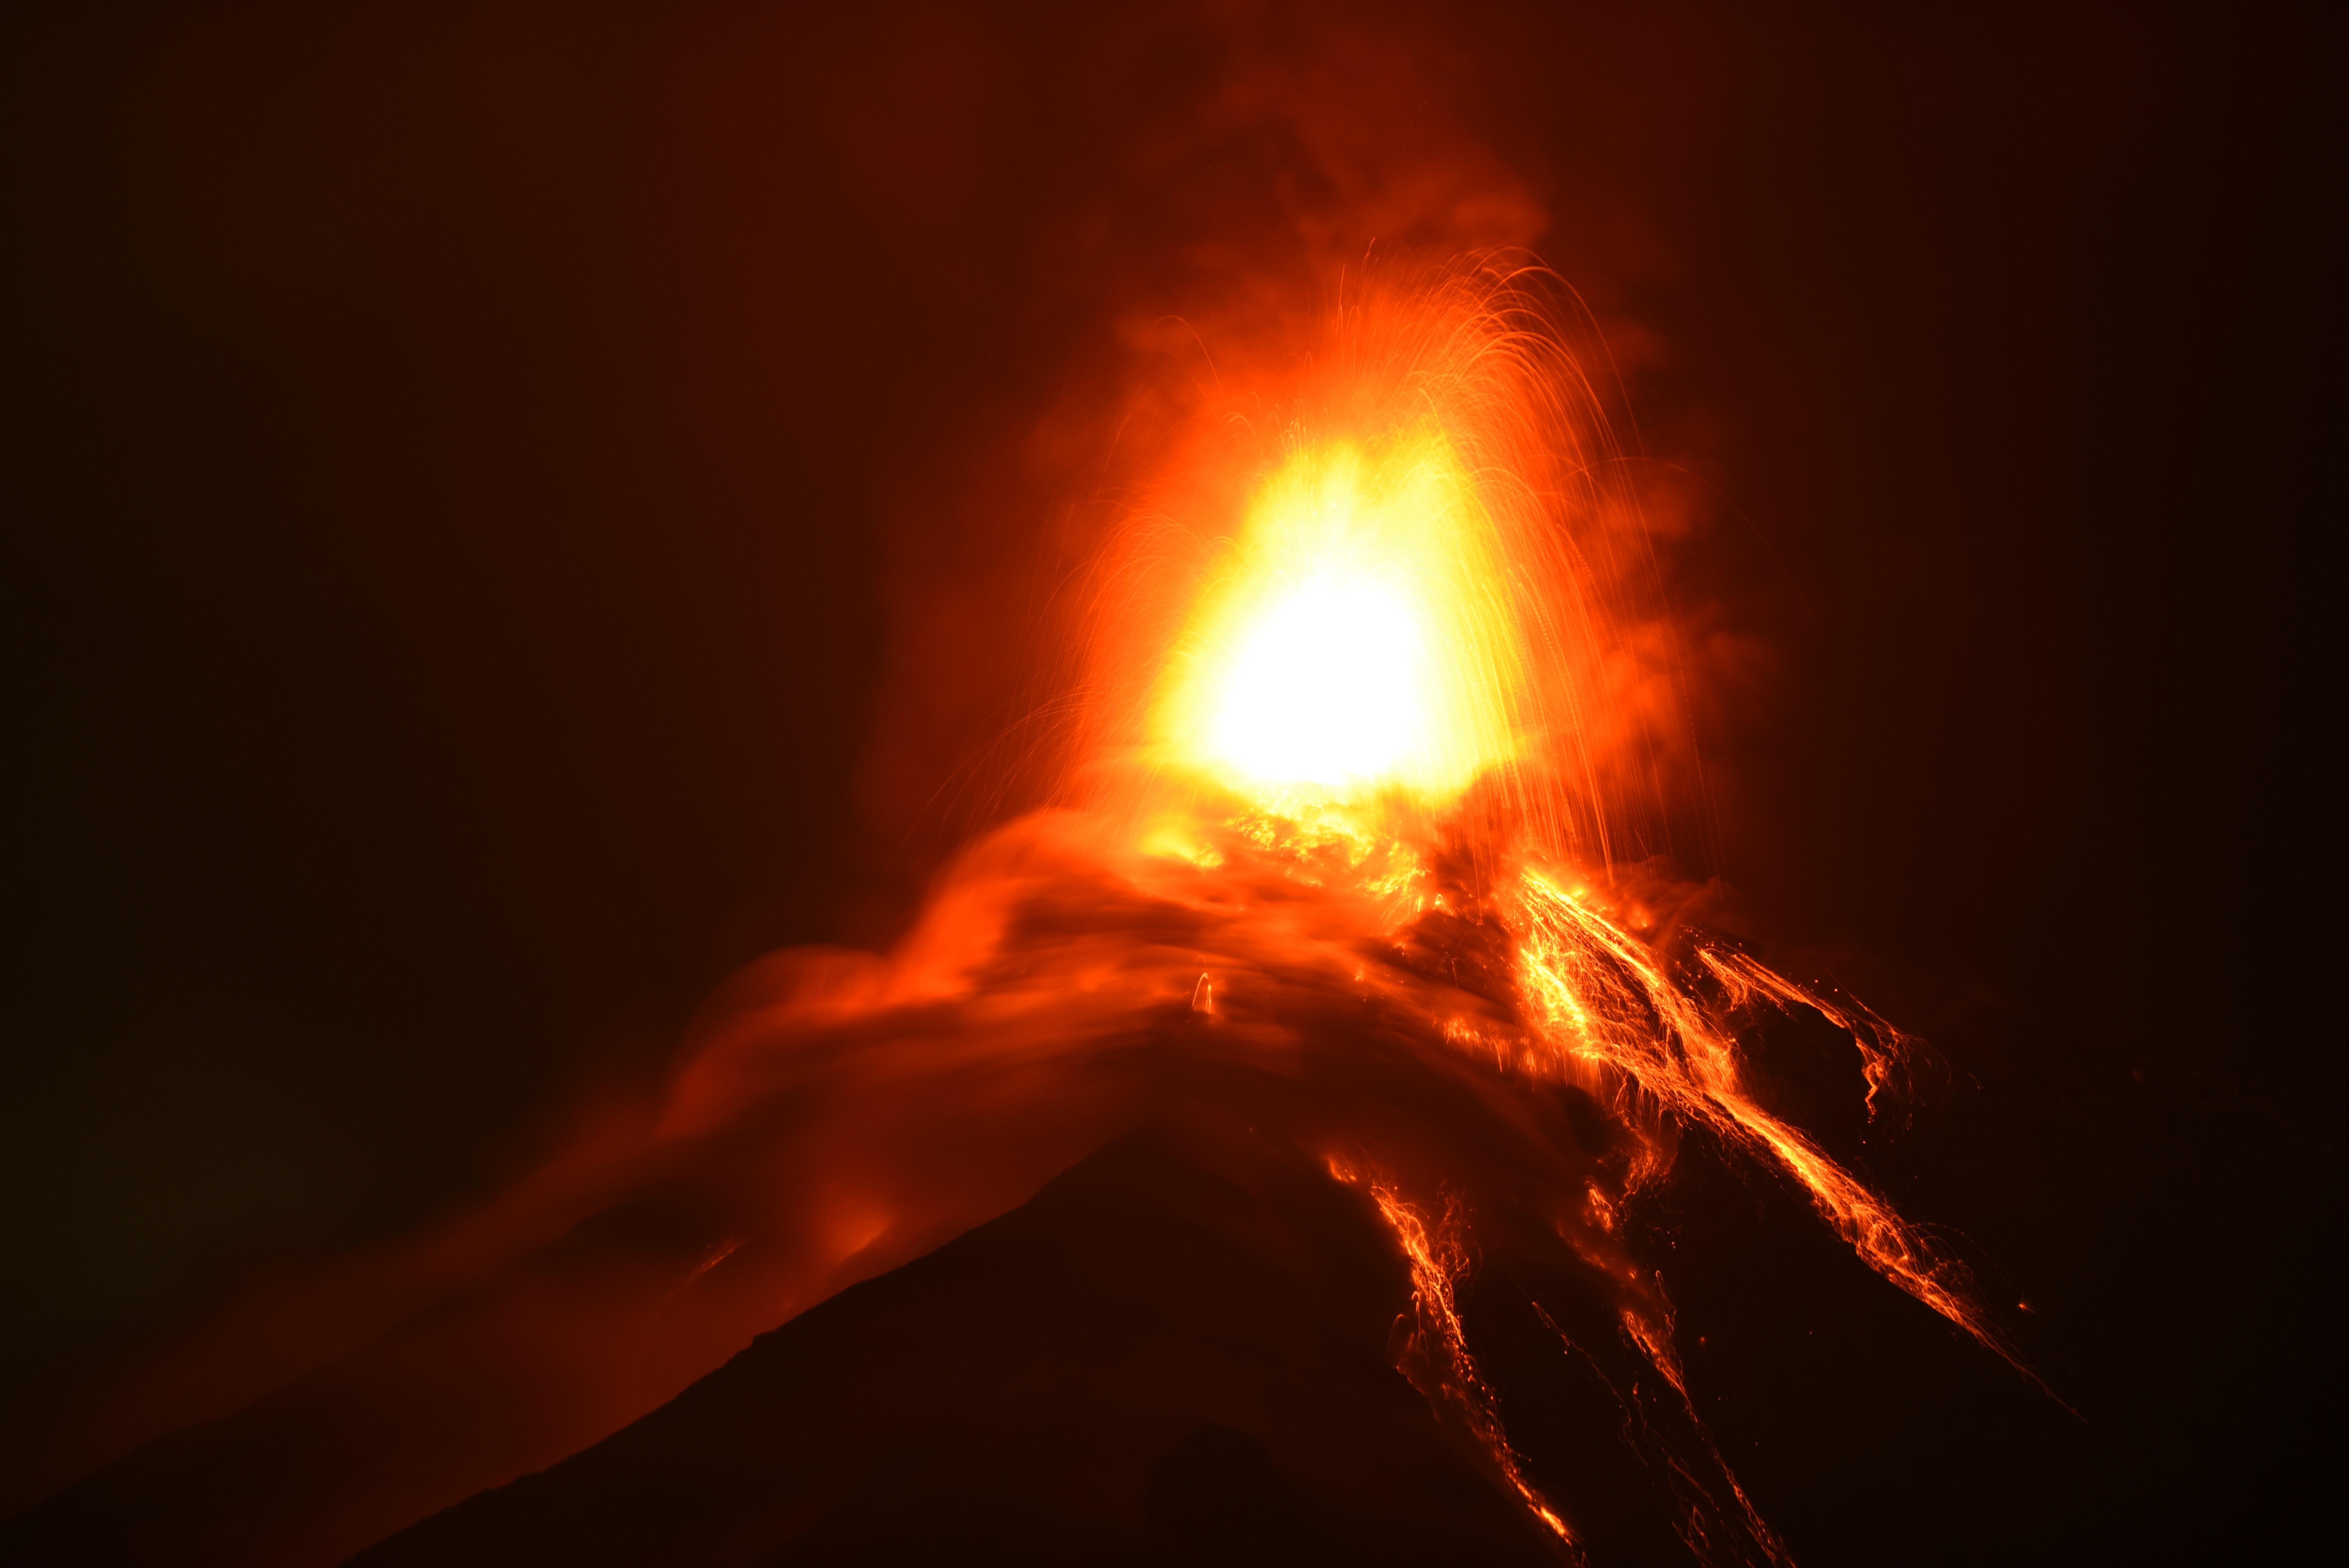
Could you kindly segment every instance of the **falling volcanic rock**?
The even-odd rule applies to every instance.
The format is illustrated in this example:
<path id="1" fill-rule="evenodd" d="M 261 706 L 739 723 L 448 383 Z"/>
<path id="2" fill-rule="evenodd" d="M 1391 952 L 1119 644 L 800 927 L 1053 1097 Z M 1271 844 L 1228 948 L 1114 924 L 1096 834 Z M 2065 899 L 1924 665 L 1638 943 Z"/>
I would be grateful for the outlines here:
<path id="1" fill-rule="evenodd" d="M 1369 1200 L 1270 1142 L 1239 1138 L 1220 1146 L 1136 1137 L 1118 1141 L 1054 1181 L 1029 1204 L 891 1274 L 856 1286 L 770 1334 L 665 1407 L 562 1464 L 451 1508 L 360 1555 L 365 1565 L 539 1563 L 815 1563 L 895 1561 L 1538 1563 L 1556 1560 L 1529 1519 L 1447 1445 L 1426 1404 L 1388 1361 L 1390 1333 L 1411 1307 L 1412 1280 Z"/>

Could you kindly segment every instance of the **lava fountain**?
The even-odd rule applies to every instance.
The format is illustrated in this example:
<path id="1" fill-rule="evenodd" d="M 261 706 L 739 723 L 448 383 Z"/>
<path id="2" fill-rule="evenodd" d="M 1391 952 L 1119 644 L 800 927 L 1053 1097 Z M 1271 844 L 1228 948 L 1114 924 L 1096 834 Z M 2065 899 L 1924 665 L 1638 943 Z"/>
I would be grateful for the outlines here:
<path id="1" fill-rule="evenodd" d="M 1609 894 L 1625 804 L 1609 788 L 1643 760 L 1623 755 L 1631 716 L 1606 711 L 1630 560 L 1642 548 L 1635 503 L 1606 472 L 1615 457 L 1593 375 L 1572 350 L 1539 272 L 1486 258 L 1341 312 L 1336 349 L 1291 392 L 1235 531 L 1204 549 L 1170 645 L 1130 715 L 1123 790 L 1104 791 L 1137 823 L 1126 874 L 1153 896 L 1207 910 L 1253 904 L 1256 963 L 1310 964 L 1472 1067 L 1494 1116 L 1532 1128 L 1564 1090 L 1604 1108 L 1615 1142 L 1601 1157 L 1512 1171 L 1381 1150 L 1371 1139 L 1335 1136 L 1321 1151 L 1334 1175 L 1368 1191 L 1411 1264 L 1418 1320 L 1401 1346 L 1401 1367 L 1508 1491 L 1569 1550 L 1578 1539 L 1571 1511 L 1544 1494 L 1513 1445 L 1455 1302 L 1455 1284 L 1479 1255 L 1526 1259 L 1553 1247 L 1608 1298 L 1613 1321 L 1601 1330 L 1536 1300 L 1562 1355 L 1598 1360 L 1675 1482 L 1678 1534 L 1702 1561 L 1785 1560 L 1783 1549 L 1720 1458 L 1687 1396 L 1663 1277 L 1625 1236 L 1619 1218 L 1667 1171 L 1676 1139 L 1692 1128 L 1797 1183 L 1822 1221 L 1880 1276 L 2023 1371 L 1961 1263 L 1746 1088 L 1739 1040 L 1759 1014 L 1806 1015 L 1838 1032 L 1859 1060 L 1871 1119 L 1900 1099 L 1920 1044 L 1858 1002 L 1793 983 L 1725 940 L 1682 928 L 1659 937 L 1635 902 Z M 1206 967 L 1192 989 L 1195 1008 L 1229 1011 L 1251 981 Z"/>

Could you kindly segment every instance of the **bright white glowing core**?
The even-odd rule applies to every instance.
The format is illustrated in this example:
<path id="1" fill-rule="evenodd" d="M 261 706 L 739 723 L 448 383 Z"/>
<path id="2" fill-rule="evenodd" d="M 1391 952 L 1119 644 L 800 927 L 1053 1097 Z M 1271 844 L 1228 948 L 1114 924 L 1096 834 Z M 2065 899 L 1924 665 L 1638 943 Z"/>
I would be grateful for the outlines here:
<path id="1" fill-rule="evenodd" d="M 1395 789 L 1432 804 L 1454 799 L 1479 775 L 1512 762 L 1517 745 L 1512 713 L 1526 677 L 1506 550 L 1470 473 L 1442 433 L 1421 430 L 1364 445 L 1343 440 L 1297 450 L 1259 485 L 1237 534 L 1206 564 L 1189 621 L 1166 662 L 1149 718 L 1158 760 L 1245 791 L 1278 810 L 1295 804 L 1292 790 L 1350 799 Z"/>
<path id="2" fill-rule="evenodd" d="M 1215 707 L 1211 744 L 1217 758 L 1257 780 L 1340 786 L 1388 775 L 1424 744 L 1428 728 L 1426 681 L 1427 642 L 1417 605 L 1398 585 L 1376 578 L 1323 573 L 1275 598 L 1244 635 L 1226 669 Z"/>

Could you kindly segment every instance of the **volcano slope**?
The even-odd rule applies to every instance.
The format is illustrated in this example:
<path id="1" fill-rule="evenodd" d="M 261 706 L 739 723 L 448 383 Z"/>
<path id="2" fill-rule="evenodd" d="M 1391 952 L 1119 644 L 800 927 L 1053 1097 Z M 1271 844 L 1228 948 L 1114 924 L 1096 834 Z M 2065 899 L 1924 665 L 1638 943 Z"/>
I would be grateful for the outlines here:
<path id="1" fill-rule="evenodd" d="M 1694 1121 L 1675 1130 L 1633 1095 L 1587 1088 L 1492 1051 L 1517 1016 L 1506 930 L 1452 892 L 1391 931 L 1337 892 L 1231 853 L 1216 873 L 1064 852 L 1049 821 L 1005 839 L 899 958 L 798 954 L 725 1003 L 654 1121 L 555 1161 L 452 1233 L 484 1258 L 469 1290 L 436 1289 L 367 1343 L 220 1422 L 159 1439 L 0 1527 L 0 1560 L 43 1564 L 166 1563 L 318 1568 L 338 1562 L 743 1563 L 906 1560 L 1538 1563 L 1565 1553 L 1546 1511 L 1591 1563 L 1767 1563 L 1802 1561 L 1974 1561 L 2078 1500 L 2069 1417 L 2033 1385 L 1859 1260 L 1786 1174 Z M 1857 1165 L 1868 1135 L 1860 1054 L 1817 1018 L 1783 1016 L 1746 1041 L 1753 1089 Z M 369 1300 L 423 1290 L 398 1263 L 360 1277 Z"/>
<path id="2" fill-rule="evenodd" d="M 359 1554 L 366 1568 L 410 1564 L 641 1563 L 806 1564 L 895 1562 L 1532 1564 L 1554 1560 L 1535 1522 L 1457 1453 L 1388 1357 L 1389 1334 L 1410 1309 L 1411 1276 L 1368 1199 L 1317 1168 L 1243 1134 L 1220 1146 L 1139 1136 L 1121 1140 L 1066 1171 L 1024 1206 L 890 1274 L 854 1287 L 770 1334 L 660 1409 L 549 1470 L 475 1497 Z"/>

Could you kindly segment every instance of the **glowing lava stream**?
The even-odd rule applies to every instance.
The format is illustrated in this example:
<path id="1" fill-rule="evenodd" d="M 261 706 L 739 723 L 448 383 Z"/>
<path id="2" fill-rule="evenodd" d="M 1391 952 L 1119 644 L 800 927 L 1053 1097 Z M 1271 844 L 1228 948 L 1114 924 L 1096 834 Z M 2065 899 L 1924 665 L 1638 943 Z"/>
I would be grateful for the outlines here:
<path id="1" fill-rule="evenodd" d="M 1482 472 L 1463 453 L 1484 449 L 1435 419 L 1416 418 L 1381 434 L 1294 445 L 1262 482 L 1173 648 L 1148 710 L 1149 757 L 1159 776 L 1197 780 L 1200 799 L 1237 799 L 1222 824 L 1268 850 L 1315 859 L 1308 880 L 1325 885 L 1332 863 L 1351 869 L 1359 889 L 1388 897 L 1391 935 L 1435 907 L 1450 914 L 1429 863 L 1424 824 L 1456 810 L 1480 780 L 1502 780 L 1503 826 L 1480 825 L 1474 854 L 1485 866 L 1466 913 L 1506 932 L 1516 994 L 1515 1026 L 1445 1026 L 1444 1037 L 1509 1073 L 1590 1089 L 1626 1120 L 1650 1122 L 1624 1196 L 1661 1175 L 1666 1120 L 1698 1127 L 1798 1181 L 1819 1214 L 1872 1270 L 2029 1375 L 1978 1297 L 1968 1271 L 1794 1127 L 1756 1102 L 1742 1081 L 1734 1017 L 1757 1008 L 1813 1013 L 1847 1035 L 1860 1057 L 1871 1120 L 1901 1088 L 1917 1043 L 1863 1007 L 1818 995 L 1733 949 L 1702 944 L 1677 957 L 1651 947 L 1565 873 L 1560 845 L 1526 777 L 1568 777 L 1553 701 L 1558 639 L 1540 625 L 1545 563 L 1526 560 L 1525 532 L 1497 522 Z M 1412 1381 L 1480 1449 L 1492 1471 L 1571 1551 L 1577 1534 L 1527 1477 L 1470 1351 L 1453 1286 L 1468 1264 L 1466 1215 L 1450 1192 L 1408 1200 L 1383 1176 L 1333 1155 L 1331 1170 L 1369 1191 L 1411 1266 L 1418 1317 L 1405 1355 Z M 1620 1332 L 1671 1387 L 1714 1464 L 1720 1459 L 1687 1397 L 1661 1285 L 1635 1277 Z M 1787 1560 L 1723 1464 L 1738 1523 L 1763 1560 Z M 1692 1511 L 1683 1535 L 1702 1559 L 1717 1532 Z M 1606 1231 L 1614 1211 L 1593 1191 Z"/>
<path id="2" fill-rule="evenodd" d="M 1522 1460 L 1511 1446 L 1495 1408 L 1495 1400 L 1475 1364 L 1456 1305 L 1454 1284 L 1467 1265 L 1455 1204 L 1433 1229 L 1422 1212 L 1383 1183 L 1371 1185 L 1371 1195 L 1402 1249 L 1411 1267 L 1416 1325 L 1406 1348 L 1403 1370 L 1432 1405 L 1453 1403 L 1464 1425 L 1509 1488 L 1547 1528 L 1570 1546 L 1576 1542 L 1571 1527 L 1526 1479 Z M 1351 1180 L 1350 1171 L 1332 1166 L 1341 1180 Z"/>

